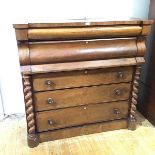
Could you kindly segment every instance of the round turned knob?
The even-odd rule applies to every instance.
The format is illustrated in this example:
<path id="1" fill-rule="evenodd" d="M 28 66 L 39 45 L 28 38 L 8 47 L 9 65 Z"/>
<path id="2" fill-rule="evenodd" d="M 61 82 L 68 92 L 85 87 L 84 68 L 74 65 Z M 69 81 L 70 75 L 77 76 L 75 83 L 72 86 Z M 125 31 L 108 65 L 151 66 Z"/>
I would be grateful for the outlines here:
<path id="1" fill-rule="evenodd" d="M 82 108 L 85 110 L 88 108 L 86 107 Z"/>
<path id="2" fill-rule="evenodd" d="M 87 74 L 89 72 L 86 70 L 85 69 L 84 74 Z"/>
<path id="3" fill-rule="evenodd" d="M 119 114 L 121 113 L 120 109 L 116 108 L 114 110 L 113 108 L 113 113 L 118 115 Z"/>
<path id="4" fill-rule="evenodd" d="M 46 85 L 51 86 L 53 84 L 51 80 L 46 80 L 45 83 Z"/>
<path id="5" fill-rule="evenodd" d="M 53 104 L 54 102 L 55 101 L 51 98 L 48 98 L 47 101 L 48 104 Z"/>
<path id="6" fill-rule="evenodd" d="M 55 124 L 54 123 L 54 121 L 52 120 L 48 120 L 48 124 L 51 125 Z"/>
<path id="7" fill-rule="evenodd" d="M 118 72 L 117 74 L 117 78 L 121 78 L 122 80 L 123 76 L 123 72 Z"/>
<path id="8" fill-rule="evenodd" d="M 115 91 L 115 95 L 121 95 L 122 94 L 121 90 L 117 89 Z"/>

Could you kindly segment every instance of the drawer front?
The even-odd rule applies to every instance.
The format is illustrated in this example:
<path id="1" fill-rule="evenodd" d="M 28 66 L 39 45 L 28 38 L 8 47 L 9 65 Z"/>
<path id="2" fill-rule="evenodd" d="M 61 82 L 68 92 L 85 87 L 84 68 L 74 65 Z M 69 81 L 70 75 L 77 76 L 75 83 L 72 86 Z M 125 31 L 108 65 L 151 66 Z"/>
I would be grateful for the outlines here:
<path id="1" fill-rule="evenodd" d="M 44 92 L 40 92 L 34 93 L 35 110 L 38 111 L 67 107 L 81 105 L 98 103 L 103 102 L 115 101 L 120 100 L 125 100 L 129 99 L 129 95 L 131 84 L 129 83 L 122 83 L 120 84 L 102 85 L 98 86 L 86 87 L 70 89 L 60 90 L 50 91 Z"/>
<path id="2" fill-rule="evenodd" d="M 28 29 L 28 40 L 34 41 L 39 40 L 37 41 L 48 40 L 70 40 L 89 39 L 95 38 L 93 39 L 107 38 L 128 37 L 139 36 L 139 35 L 142 31 L 142 26 L 136 25 L 126 25 L 122 26 L 118 24 L 117 26 L 117 24 L 113 26 L 112 25 L 102 26 L 106 24 L 102 24 L 99 26 L 96 25 L 92 26 L 88 26 L 87 23 L 90 24 L 90 22 L 86 22 L 83 24 L 79 24 L 78 27 L 76 23 L 75 23 L 69 26 L 67 26 L 68 24 L 66 26 L 62 27 L 62 22 L 60 27 L 60 25 L 54 28 L 45 27 L 47 28 L 40 27 L 40 28 L 33 27 Z"/>
<path id="3" fill-rule="evenodd" d="M 69 127 L 74 126 L 91 123 L 117 119 L 123 118 L 127 118 L 128 114 L 128 101 L 119 101 L 121 102 L 102 103 L 93 105 L 89 105 L 76 107 L 61 109 L 57 110 L 53 110 L 44 112 L 40 112 L 36 114 L 37 128 L 37 130 L 38 132 L 50 130 L 61 128 Z"/>
<path id="4" fill-rule="evenodd" d="M 97 60 L 109 59 L 118 58 L 133 57 L 137 56 L 137 45 L 136 47 L 137 39 L 135 38 L 125 38 L 127 39 L 123 39 L 97 40 L 88 40 L 76 41 L 66 42 L 68 41 L 62 42 L 48 42 L 30 43 L 29 45 L 30 51 L 30 55 L 28 55 L 28 58 L 30 58 L 31 65 L 55 63 L 74 62 L 84 61 Z M 23 50 L 22 53 L 23 55 Z"/>
<path id="5" fill-rule="evenodd" d="M 128 127 L 128 123 L 127 119 L 121 119 L 117 120 L 111 121 L 96 123 L 84 125 L 73 127 L 65 128 L 57 130 L 50 131 L 44 132 L 39 133 L 39 141 L 42 142 L 53 140 L 61 139 L 66 138 L 77 136 L 81 136 L 84 135 L 97 133 L 102 132 L 114 130 L 123 129 Z"/>
<path id="6" fill-rule="evenodd" d="M 130 82 L 132 79 L 133 68 L 131 67 L 123 67 L 119 68 L 102 69 L 92 70 L 79 71 L 65 72 L 54 73 L 44 74 L 39 74 L 33 75 L 33 87 L 34 91 L 39 91 L 50 90 L 68 88 L 77 87 L 93 85 L 97 85 L 104 84 L 113 83 L 126 82 Z"/>

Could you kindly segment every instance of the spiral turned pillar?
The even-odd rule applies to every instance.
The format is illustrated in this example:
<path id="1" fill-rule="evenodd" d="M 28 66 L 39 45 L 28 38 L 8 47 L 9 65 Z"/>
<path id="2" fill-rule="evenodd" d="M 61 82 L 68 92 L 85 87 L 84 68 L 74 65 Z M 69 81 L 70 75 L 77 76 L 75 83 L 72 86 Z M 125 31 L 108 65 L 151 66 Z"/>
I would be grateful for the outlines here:
<path id="1" fill-rule="evenodd" d="M 134 78 L 133 80 L 133 84 L 131 98 L 131 104 L 129 118 L 129 126 L 128 128 L 132 130 L 136 129 L 136 115 L 135 117 L 136 112 L 136 108 L 138 96 L 138 91 L 139 83 L 140 75 L 141 67 L 139 66 L 137 66 L 135 72 Z"/>
<path id="2" fill-rule="evenodd" d="M 23 80 L 23 89 L 24 93 L 25 107 L 26 113 L 27 127 L 28 139 L 28 143 L 29 147 L 34 147 L 38 145 L 39 143 L 38 138 L 35 131 L 36 131 L 35 128 L 35 124 L 33 104 L 32 93 L 31 89 L 30 76 L 28 75 L 24 75 L 22 76 Z"/>

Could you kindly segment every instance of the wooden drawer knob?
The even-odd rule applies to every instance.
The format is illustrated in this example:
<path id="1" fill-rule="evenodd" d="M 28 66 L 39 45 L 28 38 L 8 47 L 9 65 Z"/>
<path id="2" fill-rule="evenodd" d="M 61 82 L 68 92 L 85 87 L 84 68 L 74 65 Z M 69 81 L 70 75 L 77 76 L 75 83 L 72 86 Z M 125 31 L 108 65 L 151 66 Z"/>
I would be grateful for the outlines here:
<path id="1" fill-rule="evenodd" d="M 53 82 L 50 80 L 46 80 L 45 83 L 46 85 L 51 86 L 53 85 Z"/>
<path id="2" fill-rule="evenodd" d="M 54 121 L 50 119 L 49 121 L 48 119 L 48 124 L 50 125 L 54 125 Z"/>
<path id="3" fill-rule="evenodd" d="M 113 111 L 113 113 L 117 115 L 121 113 L 120 109 L 116 108 L 114 108 Z"/>
<path id="4" fill-rule="evenodd" d="M 115 91 L 115 95 L 119 96 L 120 94 L 121 96 L 122 92 L 120 89 L 116 89 Z"/>
<path id="5" fill-rule="evenodd" d="M 48 104 L 53 104 L 54 102 L 55 101 L 51 98 L 48 98 L 47 101 Z"/>
<path id="6" fill-rule="evenodd" d="M 117 78 L 122 79 L 124 76 L 123 72 L 118 72 L 117 74 Z"/>

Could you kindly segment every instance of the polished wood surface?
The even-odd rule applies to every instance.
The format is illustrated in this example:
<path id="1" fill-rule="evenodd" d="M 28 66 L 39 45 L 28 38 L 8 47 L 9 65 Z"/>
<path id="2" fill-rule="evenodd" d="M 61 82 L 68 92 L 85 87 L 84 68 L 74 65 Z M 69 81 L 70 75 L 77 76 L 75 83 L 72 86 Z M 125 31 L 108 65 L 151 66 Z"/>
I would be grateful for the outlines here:
<path id="1" fill-rule="evenodd" d="M 68 88 L 79 87 L 93 85 L 97 85 L 113 83 L 128 82 L 132 81 L 133 67 L 121 67 L 119 68 L 115 68 L 101 69 L 89 70 L 77 71 L 65 72 L 61 72 L 45 74 L 35 74 L 32 76 L 33 84 L 33 90 L 36 91 L 40 91 L 51 90 Z M 47 82 L 52 82 L 48 84 L 47 83 Z M 39 82 L 39 86 L 38 84 Z"/>
<path id="2" fill-rule="evenodd" d="M 90 124 L 78 126 L 79 127 L 73 127 L 67 128 L 56 130 L 40 133 L 39 134 L 39 141 L 42 142 L 53 140 L 68 138 L 72 137 L 86 135 L 101 132 L 114 130 L 121 129 L 119 128 L 123 129 L 127 128 L 127 120 L 125 119 L 120 119 L 120 120 L 104 122 Z"/>
<path id="3" fill-rule="evenodd" d="M 77 22 L 57 23 L 50 23 L 44 24 L 46 23 L 40 24 L 33 24 L 35 23 L 29 24 L 24 24 L 26 25 L 20 24 L 15 24 L 14 27 L 16 30 L 16 39 L 20 41 L 21 40 L 33 40 L 31 41 L 40 40 L 58 40 L 79 39 L 89 39 L 96 38 L 94 39 L 101 38 L 124 37 L 131 37 L 140 35 L 144 36 L 148 34 L 150 29 L 150 25 L 152 24 L 152 21 L 146 20 L 140 21 L 120 21 L 102 22 L 104 21 L 95 22 L 87 20 L 85 20 L 81 22 L 75 21 Z"/>
<path id="4" fill-rule="evenodd" d="M 61 21 L 63 20 L 59 21 L 54 21 L 51 23 L 36 23 L 20 24 L 13 24 L 13 27 L 17 29 L 20 28 L 18 29 L 33 28 L 48 28 L 52 27 L 50 28 L 57 27 L 66 27 L 89 26 L 89 25 L 92 26 L 106 26 L 123 25 L 148 25 L 152 24 L 153 21 L 151 20 L 143 20 L 131 18 L 132 19 L 120 21 L 121 20 L 111 20 L 111 21 L 106 19 L 94 18 L 85 18 L 83 19 L 69 20 Z"/>
<path id="5" fill-rule="evenodd" d="M 18 24 L 14 25 L 16 32 L 16 37 L 18 45 L 21 70 L 23 77 L 29 77 L 29 81 L 26 80 L 24 87 L 24 94 L 26 107 L 26 111 L 29 115 L 27 116 L 28 130 L 28 143 L 30 147 L 34 147 L 39 144 L 39 136 L 43 136 L 43 141 L 47 141 L 48 137 L 59 138 L 68 137 L 66 134 L 76 135 L 81 134 L 81 130 L 85 130 L 85 127 L 81 129 L 81 125 L 87 125 L 91 123 L 92 125 L 86 128 L 91 132 L 87 133 L 99 132 L 103 130 L 98 130 L 101 126 L 95 125 L 96 122 L 104 122 L 104 127 L 108 130 L 117 129 L 127 127 L 132 130 L 135 129 L 135 125 L 136 119 L 135 114 L 138 95 L 140 71 L 141 66 L 144 62 L 144 55 L 146 50 L 145 41 L 151 27 L 152 21 L 146 20 L 118 21 L 108 21 L 110 22 L 100 21 L 82 20 L 63 23 L 35 23 L 20 25 Z M 126 118 L 127 124 L 124 124 L 124 121 L 116 121 L 122 118 Z M 47 130 L 53 130 L 49 134 Z M 113 119 L 113 123 L 108 122 Z M 31 134 L 30 130 L 35 131 Z M 46 137 L 45 132 L 47 132 Z"/>
<path id="6" fill-rule="evenodd" d="M 136 38 L 131 39 L 133 38 L 128 39 L 126 38 L 127 39 L 101 40 L 94 40 L 88 41 L 90 40 L 83 41 L 79 41 L 51 42 L 37 43 L 33 43 L 29 45 L 30 51 L 30 60 L 32 65 L 50 63 L 55 63 L 72 62 L 81 61 L 94 60 L 107 59 L 118 58 L 129 57 L 133 57 L 137 55 L 137 48 L 136 44 L 137 42 Z M 21 62 L 22 65 L 25 65 L 22 61 Z"/>
<path id="7" fill-rule="evenodd" d="M 142 56 L 144 55 L 146 49 L 145 44 L 145 39 L 143 38 L 127 38 L 123 39 L 119 39 L 101 40 L 94 40 L 72 41 L 66 41 L 48 42 L 39 43 L 41 42 L 32 43 L 28 44 L 29 43 L 21 43 L 19 46 L 19 54 L 20 64 L 23 65 L 33 65 L 42 64 L 53 63 L 74 62 L 80 61 L 95 60 L 105 59 L 120 58 Z M 116 48 L 111 48 L 114 46 Z"/>
<path id="8" fill-rule="evenodd" d="M 135 124 L 136 118 L 135 114 L 137 103 L 138 96 L 139 90 L 139 82 L 141 70 L 141 66 L 137 65 L 135 69 L 135 73 L 133 79 L 132 91 L 131 96 L 131 105 L 129 117 L 129 129 L 134 130 L 136 128 Z"/>
<path id="9" fill-rule="evenodd" d="M 68 127 L 86 124 L 97 122 L 100 122 L 110 120 L 118 119 L 123 118 L 127 118 L 128 114 L 128 110 L 129 102 L 127 101 L 119 101 L 121 102 L 102 103 L 91 105 L 87 105 L 76 107 L 62 109 L 49 111 L 44 112 L 40 112 L 36 114 L 36 120 L 38 125 L 37 130 L 38 131 L 44 131 Z"/>
<path id="10" fill-rule="evenodd" d="M 106 27 L 97 26 L 95 27 L 89 27 L 71 28 L 58 28 L 46 29 L 48 28 L 40 29 L 29 29 L 28 34 L 28 39 L 33 40 L 62 40 L 87 39 L 92 38 L 96 39 L 101 38 L 118 37 L 129 36 L 131 37 L 139 35 L 141 33 L 142 29 L 140 26 L 120 26 L 110 27 L 112 26 Z"/>
<path id="11" fill-rule="evenodd" d="M 138 57 L 134 58 L 129 58 L 115 59 L 101 60 L 91 61 L 73 62 L 64 63 L 50 64 L 37 65 L 25 66 L 21 66 L 21 70 L 23 74 L 35 74 L 40 73 L 57 72 L 80 70 L 95 69 L 105 68 L 118 67 L 130 66 L 134 66 L 138 64 L 139 65 L 143 64 L 145 61 L 143 57 L 140 58 Z"/>
<path id="12" fill-rule="evenodd" d="M 36 130 L 36 125 L 35 127 L 36 122 L 35 121 L 35 117 L 33 113 L 34 109 L 32 89 L 31 83 L 31 79 L 29 75 L 24 75 L 22 76 L 23 84 L 23 91 L 24 95 L 25 107 L 26 114 L 27 126 L 27 132 L 28 146 L 35 147 L 39 144 L 38 140 L 38 136 L 35 134 Z"/>
<path id="13" fill-rule="evenodd" d="M 28 43 L 20 43 L 18 46 L 19 54 L 19 58 L 21 66 L 22 65 L 30 65 L 31 64 L 30 59 L 30 54 L 29 47 Z"/>
<path id="14" fill-rule="evenodd" d="M 116 84 L 106 85 L 87 87 L 77 88 L 71 89 L 57 90 L 53 91 L 41 92 L 34 93 L 35 110 L 39 111 L 43 110 L 54 109 L 65 107 L 75 106 L 79 105 L 92 104 L 103 102 L 115 101 L 120 100 L 128 100 L 130 95 L 129 93 L 131 88 L 131 84 L 129 83 L 122 83 L 120 84 Z M 49 98 L 50 99 L 52 100 L 52 103 L 48 103 Z"/>

